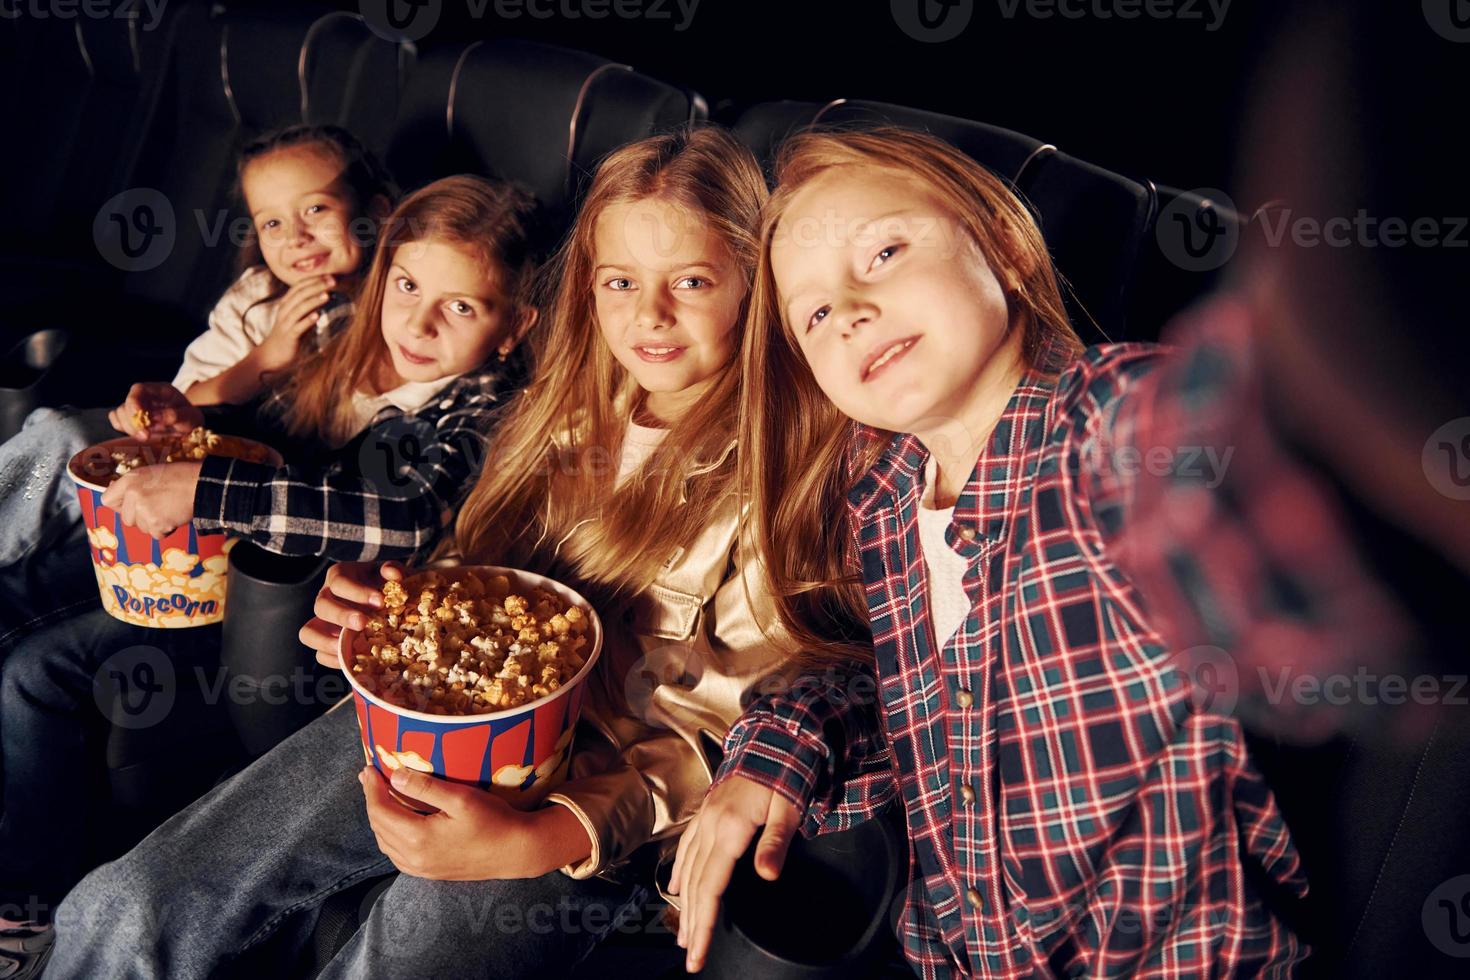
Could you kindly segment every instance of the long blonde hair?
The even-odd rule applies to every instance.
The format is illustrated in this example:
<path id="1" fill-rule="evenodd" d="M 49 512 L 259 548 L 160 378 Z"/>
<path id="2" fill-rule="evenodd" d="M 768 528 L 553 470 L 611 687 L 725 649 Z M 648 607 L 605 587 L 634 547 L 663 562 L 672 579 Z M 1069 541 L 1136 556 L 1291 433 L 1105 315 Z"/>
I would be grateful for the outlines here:
<path id="1" fill-rule="evenodd" d="M 815 662 L 871 658 L 867 609 L 847 514 L 847 493 L 855 479 L 872 465 L 893 434 L 855 424 L 837 409 L 818 386 L 782 313 L 770 261 L 770 248 L 777 226 L 795 194 L 816 178 L 838 168 L 878 169 L 923 187 L 950 210 L 1004 286 L 1012 326 L 1022 330 L 1021 355 L 1029 368 L 1055 373 L 1083 348 L 1067 317 L 1046 245 L 1027 208 L 996 176 L 947 143 L 925 134 L 892 127 L 867 131 L 811 132 L 792 137 L 783 147 L 776 168 L 777 187 L 763 211 L 760 227 L 761 256 L 756 271 L 741 358 L 744 376 L 738 456 L 739 492 L 749 501 L 750 519 L 780 621 Z"/>
<path id="2" fill-rule="evenodd" d="M 622 602 L 647 588 L 673 553 L 697 539 L 712 512 L 733 489 L 735 421 L 741 383 L 738 359 L 733 356 L 694 405 L 671 427 L 651 457 L 614 494 L 615 464 L 639 388 L 601 338 L 594 307 L 594 235 L 598 218 L 611 205 L 655 199 L 689 210 L 729 249 L 749 286 L 757 252 L 754 230 L 767 191 L 755 157 L 721 129 L 697 128 L 641 140 L 613 152 L 599 167 L 569 235 L 547 271 L 556 288 L 547 325 L 533 341 L 533 377 L 496 429 L 481 476 L 460 512 L 455 539 L 463 556 L 553 572 L 567 571 L 606 603 Z M 742 301 L 736 332 L 746 320 Z"/>
<path id="3" fill-rule="evenodd" d="M 417 242 L 438 241 L 466 251 L 477 259 L 488 278 L 495 282 L 515 317 L 529 300 L 529 287 L 534 269 L 526 221 L 534 205 L 530 197 L 508 185 L 473 176 L 461 175 L 436 180 L 404 198 L 383 223 L 371 267 L 362 285 L 348 326 L 315 354 L 304 360 L 278 383 L 285 391 L 286 427 L 292 435 L 318 438 L 334 446 L 351 438 L 359 427 L 353 408 L 353 392 L 365 390 L 380 372 L 391 366 L 391 357 L 381 332 L 382 308 L 391 266 L 400 247 Z"/>

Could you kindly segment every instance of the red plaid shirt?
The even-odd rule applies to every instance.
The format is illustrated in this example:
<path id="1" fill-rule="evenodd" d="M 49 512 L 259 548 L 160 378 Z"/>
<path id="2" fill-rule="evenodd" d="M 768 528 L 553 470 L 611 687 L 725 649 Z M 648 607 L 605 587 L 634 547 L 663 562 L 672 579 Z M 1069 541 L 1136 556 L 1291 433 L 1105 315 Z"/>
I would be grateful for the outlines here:
<path id="1" fill-rule="evenodd" d="M 896 436 L 849 493 L 849 517 L 856 536 L 873 633 L 880 713 L 832 677 L 757 701 L 730 732 L 720 779 L 737 773 L 774 788 L 807 812 L 806 833 L 846 828 L 901 795 L 909 830 L 911 879 L 900 931 L 909 959 L 921 975 L 1174 977 L 1236 974 L 1288 975 L 1307 950 L 1263 905 L 1262 888 L 1306 894 L 1297 854 L 1269 790 L 1248 760 L 1241 726 L 1231 717 L 1207 711 L 1110 552 L 1128 508 L 1132 482 L 1107 454 L 1119 411 L 1161 359 L 1157 347 L 1129 344 L 1093 348 L 1062 374 L 1033 372 L 1022 377 L 958 501 L 946 540 L 970 565 L 963 583 L 973 607 L 958 632 L 941 648 L 933 636 L 917 524 L 927 452 L 914 436 Z"/>

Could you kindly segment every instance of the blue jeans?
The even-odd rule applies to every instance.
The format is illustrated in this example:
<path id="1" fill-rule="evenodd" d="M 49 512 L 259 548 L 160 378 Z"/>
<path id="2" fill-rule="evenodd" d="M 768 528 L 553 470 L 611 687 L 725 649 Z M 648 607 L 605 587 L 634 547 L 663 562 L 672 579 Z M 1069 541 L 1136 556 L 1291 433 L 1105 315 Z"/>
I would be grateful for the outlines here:
<path id="1" fill-rule="evenodd" d="M 59 530 L 45 545 L 12 564 L 0 566 L 0 661 L 27 636 L 53 623 L 102 608 L 88 540 L 81 522 Z"/>
<path id="2" fill-rule="evenodd" d="M 105 410 L 42 409 L 30 413 L 21 431 L 0 445 L 0 661 L 21 638 L 49 624 L 101 606 L 74 485 L 67 474 L 67 463 L 77 451 L 113 435 Z"/>
<path id="3" fill-rule="evenodd" d="M 78 522 L 82 517 L 74 486 L 67 473 L 67 465 L 73 455 L 92 444 L 121 435 L 110 427 L 107 409 L 39 408 L 27 416 L 22 430 L 0 445 L 0 566 L 12 564 L 30 554 L 59 527 Z"/>
<path id="4" fill-rule="evenodd" d="M 114 717 L 126 728 L 158 728 L 174 709 L 182 686 L 192 683 L 196 669 L 211 673 L 218 665 L 221 626 L 165 631 L 132 625 L 111 617 L 94 601 L 87 612 L 74 612 L 20 640 L 0 663 L 0 910 L 0 918 L 42 918 L 103 855 L 93 847 L 112 841 L 114 828 L 99 823 L 109 818 L 96 789 L 103 775 L 106 739 Z M 193 732 L 178 732 L 181 741 Z"/>
<path id="5" fill-rule="evenodd" d="M 357 775 L 363 764 L 355 714 L 346 702 L 334 708 L 164 824 L 127 855 L 90 873 L 66 898 L 56 913 L 57 945 L 45 976 L 54 980 L 129 978 L 205 979 L 280 932 L 303 946 L 325 898 L 393 868 L 371 832 Z M 373 907 L 370 916 L 328 966 L 322 977 L 560 977 L 643 903 L 643 887 L 595 879 L 577 881 L 555 871 L 538 879 L 464 882 L 432 881 L 399 874 Z"/>

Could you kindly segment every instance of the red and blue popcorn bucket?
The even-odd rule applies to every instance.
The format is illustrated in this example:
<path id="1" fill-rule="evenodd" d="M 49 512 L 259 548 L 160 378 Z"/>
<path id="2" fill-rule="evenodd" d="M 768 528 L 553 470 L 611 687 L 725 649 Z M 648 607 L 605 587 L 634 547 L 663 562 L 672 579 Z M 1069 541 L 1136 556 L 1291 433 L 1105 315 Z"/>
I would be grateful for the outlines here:
<path id="1" fill-rule="evenodd" d="M 158 628 L 188 628 L 220 622 L 224 615 L 228 550 L 235 540 L 222 533 L 199 533 L 188 523 L 158 540 L 123 521 L 121 515 L 101 503 L 115 466 L 113 451 L 139 452 L 146 466 L 159 447 L 120 437 L 88 448 L 71 458 L 67 472 L 76 486 L 103 608 L 114 618 L 136 625 Z M 271 460 L 279 466 L 280 456 L 268 449 Z"/>
<path id="2" fill-rule="evenodd" d="M 466 566 L 433 570 L 448 582 L 459 572 L 473 572 L 483 577 L 502 575 L 510 579 L 516 592 L 543 588 L 582 610 L 589 620 L 590 648 L 578 673 L 550 694 L 515 708 L 477 714 L 450 715 L 426 713 L 391 703 L 363 686 L 351 670 L 353 645 L 359 633 L 343 629 L 338 649 L 342 669 L 351 687 L 365 758 L 387 779 L 393 770 L 403 766 L 492 792 L 518 808 L 532 808 L 566 778 L 575 728 L 580 717 L 586 685 L 602 649 L 603 631 L 597 614 L 579 593 L 549 578 L 525 571 L 493 566 Z M 430 811 L 434 808 L 393 793 L 415 810 Z"/>

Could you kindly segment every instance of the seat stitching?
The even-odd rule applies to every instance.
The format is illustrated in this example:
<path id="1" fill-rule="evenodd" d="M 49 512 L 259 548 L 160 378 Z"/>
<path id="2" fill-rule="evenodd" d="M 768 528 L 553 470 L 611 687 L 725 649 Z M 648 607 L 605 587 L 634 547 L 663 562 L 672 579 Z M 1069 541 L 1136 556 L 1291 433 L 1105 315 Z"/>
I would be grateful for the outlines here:
<path id="1" fill-rule="evenodd" d="M 1382 879 L 1408 815 L 1424 765 L 1436 739 L 1441 724 L 1437 722 L 1422 753 L 1398 822 L 1377 873 L 1369 896 L 1353 934 L 1344 952 L 1350 954 L 1365 923 Z"/>

